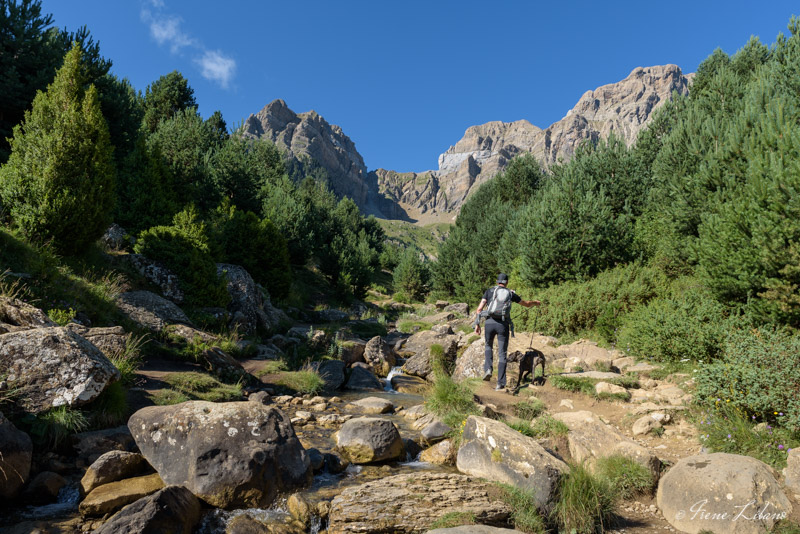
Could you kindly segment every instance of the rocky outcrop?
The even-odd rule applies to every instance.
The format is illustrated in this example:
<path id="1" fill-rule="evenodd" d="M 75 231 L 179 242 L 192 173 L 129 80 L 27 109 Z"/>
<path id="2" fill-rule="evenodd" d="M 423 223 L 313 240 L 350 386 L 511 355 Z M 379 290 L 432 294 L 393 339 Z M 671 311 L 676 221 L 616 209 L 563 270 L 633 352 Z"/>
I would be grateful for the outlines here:
<path id="1" fill-rule="evenodd" d="M 65 326 L 71 331 L 86 339 L 98 348 L 108 357 L 121 355 L 125 350 L 130 336 L 121 326 L 98 328 L 89 328 L 75 323 L 71 323 Z"/>
<path id="2" fill-rule="evenodd" d="M 375 336 L 367 342 L 366 346 L 363 353 L 363 357 L 367 364 L 371 366 L 374 372 L 379 376 L 387 376 L 391 370 L 396 364 L 395 356 L 392 347 L 387 344 L 380 336 Z"/>
<path id="3" fill-rule="evenodd" d="M 170 533 L 181 534 L 190 534 L 198 523 L 200 519 L 201 506 L 199 501 L 188 489 L 178 486 L 170 486 L 160 490 L 129 505 L 118 512 L 99 528 L 93 534 L 116 534 L 122 532 L 129 534 Z"/>
<path id="4" fill-rule="evenodd" d="M 337 195 L 350 197 L 360 206 L 365 206 L 367 202 L 367 170 L 362 158 L 356 149 L 355 145 L 339 126 L 332 125 L 314 111 L 297 114 L 292 111 L 283 100 L 274 100 L 255 115 L 251 114 L 244 122 L 242 133 L 245 138 L 268 139 L 286 152 L 299 165 L 309 165 L 302 160 L 309 159 L 327 170 L 330 186 Z"/>
<path id="5" fill-rule="evenodd" d="M 117 299 L 117 307 L 131 320 L 141 326 L 153 332 L 159 332 L 169 324 L 192 324 L 184 312 L 174 303 L 148 291 L 134 291 L 121 294 Z"/>
<path id="6" fill-rule="evenodd" d="M 510 507 L 500 499 L 492 484 L 473 477 L 455 474 L 425 472 L 393 476 L 346 489 L 332 500 L 329 518 L 328 533 L 333 534 L 376 532 L 408 533 L 425 532 L 438 519 L 447 513 L 460 512 L 474 517 L 476 522 L 494 525 L 507 525 L 512 511 Z"/>
<path id="7" fill-rule="evenodd" d="M 453 373 L 453 380 L 460 381 L 470 378 L 478 378 L 482 377 L 485 357 L 485 342 L 482 337 L 472 342 L 466 350 L 457 359 Z"/>
<path id="8" fill-rule="evenodd" d="M 99 486 L 128 478 L 140 473 L 148 467 L 144 458 L 141 454 L 124 451 L 109 451 L 98 458 L 87 470 L 80 482 L 81 492 L 86 495 Z"/>
<path id="9" fill-rule="evenodd" d="M 230 328 L 237 327 L 239 332 L 249 334 L 256 333 L 259 329 L 267 332 L 276 330 L 282 322 L 289 322 L 288 317 L 281 311 L 273 307 L 247 271 L 243 267 L 230 264 L 217 264 L 217 274 L 227 280 L 227 290 L 232 300 L 227 309 L 232 315 L 230 322 Z"/>
<path id="10" fill-rule="evenodd" d="M 265 507 L 271 503 L 279 491 L 286 491 L 308 485 L 312 476 L 310 461 L 287 417 L 279 409 L 254 402 L 215 403 L 200 401 L 192 401 L 173 406 L 154 406 L 141 409 L 130 418 L 128 425 L 143 455 L 168 485 L 183 485 L 208 504 L 222 508 L 251 507 Z"/>
<path id="11" fill-rule="evenodd" d="M 32 443 L 30 437 L 18 429 L 0 412 L 0 460 L 0 497 L 7 499 L 16 497 L 20 490 L 27 481 L 30 474 L 32 455 Z"/>
<path id="12" fill-rule="evenodd" d="M 402 354 L 411 355 L 401 369 L 407 374 L 431 381 L 435 358 L 440 358 L 445 370 L 449 372 L 452 368 L 456 359 L 459 338 L 455 335 L 441 334 L 429 330 L 415 334 L 408 339 L 402 348 Z M 435 350 L 434 346 L 439 346 Z"/>
<path id="13" fill-rule="evenodd" d="M 362 464 L 396 459 L 401 457 L 405 452 L 403 442 L 398 430 L 391 421 L 384 419 L 365 417 L 351 419 L 343 424 L 336 437 L 338 449 L 353 463 Z"/>
<path id="14" fill-rule="evenodd" d="M 0 335 L 0 369 L 4 369 L 8 383 L 22 391 L 14 403 L 27 412 L 37 414 L 62 405 L 77 407 L 87 404 L 99 396 L 109 384 L 120 378 L 119 371 L 99 349 L 82 337 L 63 327 L 45 327 Z"/>
<path id="15" fill-rule="evenodd" d="M 166 298 L 178 304 L 182 303 L 185 298 L 184 292 L 181 290 L 178 277 L 164 265 L 157 261 L 150 259 L 143 255 L 137 254 L 129 254 L 124 257 L 137 271 L 149 281 L 158 287 Z"/>
<path id="16" fill-rule="evenodd" d="M 658 486 L 657 503 L 665 519 L 678 530 L 693 534 L 703 531 L 723 532 L 733 534 L 757 534 L 768 532 L 778 520 L 790 516 L 793 507 L 782 491 L 770 467 L 751 457 L 723 453 L 705 454 L 680 459 L 662 478 Z"/>
<path id="17" fill-rule="evenodd" d="M 338 360 L 327 360 L 320 362 L 311 362 L 312 369 L 316 370 L 325 383 L 325 391 L 332 392 L 341 388 L 344 384 L 346 379 L 345 374 L 345 362 Z"/>
<path id="18" fill-rule="evenodd" d="M 4 297 L 0 297 L 0 335 L 2 334 L 35 328 L 49 327 L 56 326 L 43 311 L 35 307 L 20 300 Z"/>
<path id="19" fill-rule="evenodd" d="M 463 473 L 514 486 L 531 493 L 538 508 L 545 512 L 549 510 L 556 496 L 560 478 L 570 470 L 566 463 L 554 457 L 533 439 L 523 435 L 507 426 L 505 423 L 482 417 L 470 416 L 467 420 L 464 428 L 462 442 L 457 454 L 456 467 Z"/>

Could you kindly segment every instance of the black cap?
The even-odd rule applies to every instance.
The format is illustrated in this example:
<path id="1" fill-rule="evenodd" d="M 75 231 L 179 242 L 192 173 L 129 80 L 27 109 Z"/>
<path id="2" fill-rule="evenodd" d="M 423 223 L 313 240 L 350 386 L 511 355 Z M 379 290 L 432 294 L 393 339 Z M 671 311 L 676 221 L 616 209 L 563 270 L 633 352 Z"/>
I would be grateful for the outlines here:
<path id="1" fill-rule="evenodd" d="M 507 284 L 509 279 L 508 275 L 504 273 L 500 273 L 498 276 L 497 281 L 498 284 Z"/>

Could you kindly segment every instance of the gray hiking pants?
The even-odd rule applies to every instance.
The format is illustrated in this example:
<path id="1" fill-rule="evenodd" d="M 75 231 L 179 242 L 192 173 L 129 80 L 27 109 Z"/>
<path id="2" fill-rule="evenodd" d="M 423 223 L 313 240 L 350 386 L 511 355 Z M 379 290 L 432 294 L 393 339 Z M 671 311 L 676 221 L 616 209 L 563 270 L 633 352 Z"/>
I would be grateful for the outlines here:
<path id="1" fill-rule="evenodd" d="M 505 388 L 506 382 L 507 351 L 509 340 L 509 324 L 505 323 L 489 318 L 485 322 L 485 354 L 484 371 L 491 371 L 493 364 L 493 344 L 495 336 L 498 338 L 498 367 L 497 386 Z"/>

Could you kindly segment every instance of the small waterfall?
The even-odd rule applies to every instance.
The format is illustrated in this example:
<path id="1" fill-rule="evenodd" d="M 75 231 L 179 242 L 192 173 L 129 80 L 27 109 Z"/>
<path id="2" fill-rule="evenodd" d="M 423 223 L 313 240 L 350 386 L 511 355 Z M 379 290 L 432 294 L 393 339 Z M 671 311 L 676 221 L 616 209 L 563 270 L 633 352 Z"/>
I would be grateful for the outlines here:
<path id="1" fill-rule="evenodd" d="M 387 393 L 399 393 L 393 389 L 391 383 L 391 379 L 395 376 L 404 374 L 401 366 L 396 366 L 391 369 L 389 373 L 385 379 L 386 383 L 384 389 Z"/>
<path id="2" fill-rule="evenodd" d="M 20 515 L 26 519 L 45 519 L 77 511 L 80 498 L 80 490 L 78 484 L 69 484 L 61 488 L 59 492 L 55 503 L 39 506 L 30 506 L 23 509 Z"/>

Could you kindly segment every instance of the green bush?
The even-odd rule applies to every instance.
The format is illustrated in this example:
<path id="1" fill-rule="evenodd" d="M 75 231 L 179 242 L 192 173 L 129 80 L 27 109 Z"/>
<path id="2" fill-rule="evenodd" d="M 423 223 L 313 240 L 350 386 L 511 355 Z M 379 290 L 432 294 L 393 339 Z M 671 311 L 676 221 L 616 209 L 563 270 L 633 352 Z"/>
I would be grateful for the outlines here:
<path id="1" fill-rule="evenodd" d="M 612 489 L 606 480 L 589 472 L 583 465 L 572 464 L 569 473 L 561 478 L 558 499 L 552 512 L 552 519 L 556 524 L 560 532 L 573 532 L 577 534 L 592 534 L 603 532 L 611 526 L 615 517 L 615 501 Z"/>
<path id="2" fill-rule="evenodd" d="M 513 486 L 505 484 L 498 484 L 502 491 L 501 498 L 508 504 L 512 511 L 511 519 L 516 530 L 531 534 L 544 534 L 547 530 L 545 522 L 541 516 L 537 507 L 535 498 L 531 493 Z"/>
<path id="3" fill-rule="evenodd" d="M 732 332 L 723 346 L 722 357 L 717 361 L 699 368 L 696 374 L 697 395 L 700 400 L 714 403 L 718 401 L 736 407 L 744 416 L 780 425 L 793 431 L 800 431 L 800 336 L 777 328 L 763 327 L 756 330 L 738 329 Z"/>
<path id="4" fill-rule="evenodd" d="M 393 272 L 393 286 L 395 291 L 401 291 L 405 293 L 415 300 L 421 299 L 427 291 L 430 274 L 428 268 L 424 261 L 420 257 L 420 252 L 416 250 L 409 248 L 403 254 Z"/>
<path id="5" fill-rule="evenodd" d="M 608 482 L 616 499 L 626 500 L 640 494 L 651 492 L 655 483 L 653 475 L 647 468 L 629 458 L 618 455 L 614 455 L 606 457 L 599 458 L 595 466 L 595 474 Z"/>
<path id="6" fill-rule="evenodd" d="M 447 425 L 454 429 L 462 429 L 463 424 L 469 415 L 478 415 L 479 411 L 473 399 L 473 392 L 468 383 L 457 383 L 448 374 L 437 372 L 432 385 L 428 390 L 425 396 L 425 405 L 427 410 L 436 415 L 440 416 Z"/>
<path id="7" fill-rule="evenodd" d="M 676 362 L 682 360 L 709 361 L 714 359 L 719 355 L 728 327 L 725 308 L 703 288 L 689 278 L 676 284 L 672 294 L 653 300 L 646 306 L 638 308 L 625 317 L 618 338 L 618 346 L 631 356 L 663 362 Z"/>

